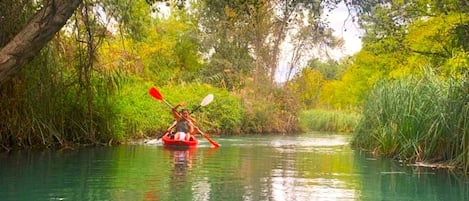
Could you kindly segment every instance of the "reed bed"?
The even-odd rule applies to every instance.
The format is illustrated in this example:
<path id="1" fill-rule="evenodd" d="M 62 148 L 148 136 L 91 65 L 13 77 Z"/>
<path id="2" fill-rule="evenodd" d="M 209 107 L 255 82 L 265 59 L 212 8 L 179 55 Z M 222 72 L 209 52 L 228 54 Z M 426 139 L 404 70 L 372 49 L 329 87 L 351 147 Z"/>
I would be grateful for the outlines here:
<path id="1" fill-rule="evenodd" d="M 115 103 L 115 91 L 118 75 L 114 73 L 92 73 L 91 67 L 79 62 L 66 62 L 64 58 L 56 57 L 55 48 L 47 47 L 42 53 L 24 68 L 20 75 L 6 84 L 0 90 L 0 120 L 0 151 L 35 147 L 42 148 L 47 147 L 70 148 L 77 144 L 106 144 L 115 142 L 123 139 L 123 135 L 120 131 L 122 125 L 119 121 L 119 117 Z M 85 51 L 76 50 L 80 53 Z"/>
<path id="2" fill-rule="evenodd" d="M 330 110 L 318 109 L 311 109 L 313 110 L 308 110 L 301 113 L 299 123 L 302 129 L 306 131 L 327 131 L 334 132 L 349 133 L 353 132 L 359 121 L 360 117 L 359 113 L 351 111 Z"/>
<path id="3" fill-rule="evenodd" d="M 439 77 L 428 69 L 421 77 L 414 76 L 396 80 L 385 80 L 377 83 L 365 102 L 362 117 L 356 131 L 356 135 L 351 144 L 358 148 L 369 150 L 378 155 L 382 155 L 410 162 L 442 163 L 463 169 L 467 172 L 469 165 L 469 83 L 467 78 L 463 79 L 443 78 Z"/>

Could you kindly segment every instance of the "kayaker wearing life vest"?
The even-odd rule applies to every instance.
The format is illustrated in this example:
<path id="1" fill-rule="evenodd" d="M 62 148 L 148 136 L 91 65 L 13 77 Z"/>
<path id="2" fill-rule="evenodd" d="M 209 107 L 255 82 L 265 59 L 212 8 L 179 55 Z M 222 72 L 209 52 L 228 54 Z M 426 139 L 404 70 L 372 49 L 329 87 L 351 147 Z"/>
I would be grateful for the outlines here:
<path id="1" fill-rule="evenodd" d="M 195 119 L 189 116 L 189 111 L 186 109 L 181 109 L 180 113 L 177 110 L 178 107 L 186 105 L 184 104 L 186 103 L 182 102 L 181 102 L 172 109 L 172 111 L 173 115 L 176 120 L 176 124 L 174 125 L 176 133 L 174 139 L 179 140 L 190 140 L 192 133 L 193 135 L 196 131 L 193 125 L 195 123 Z"/>

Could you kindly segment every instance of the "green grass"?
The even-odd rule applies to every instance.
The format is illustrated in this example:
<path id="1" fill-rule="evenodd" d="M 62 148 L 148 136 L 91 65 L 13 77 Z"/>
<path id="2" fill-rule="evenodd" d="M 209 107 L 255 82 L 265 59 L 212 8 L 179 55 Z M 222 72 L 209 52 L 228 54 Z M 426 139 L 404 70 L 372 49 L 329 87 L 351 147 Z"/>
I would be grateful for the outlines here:
<path id="1" fill-rule="evenodd" d="M 300 114 L 300 118 L 299 123 L 302 129 L 306 131 L 322 131 L 341 132 L 348 133 L 353 132 L 358 123 L 359 119 L 359 114 L 355 112 L 350 111 L 330 110 L 316 109 L 304 111 Z"/>

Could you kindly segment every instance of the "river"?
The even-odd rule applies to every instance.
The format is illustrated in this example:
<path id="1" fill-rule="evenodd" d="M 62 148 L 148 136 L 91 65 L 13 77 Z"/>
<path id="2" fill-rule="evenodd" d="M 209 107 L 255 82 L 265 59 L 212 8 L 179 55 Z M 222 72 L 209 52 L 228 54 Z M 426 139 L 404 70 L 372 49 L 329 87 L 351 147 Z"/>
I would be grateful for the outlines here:
<path id="1" fill-rule="evenodd" d="M 148 200 L 187 201 L 191 200 L 234 201 L 313 201 L 317 200 L 366 201 L 395 201 L 432 201 L 469 200 L 469 177 L 442 169 L 436 169 L 411 166 L 380 158 L 373 158 L 369 154 L 351 149 L 349 145 L 350 136 L 326 133 L 309 133 L 296 136 L 276 136 L 222 137 L 213 139 L 222 146 L 217 149 L 211 148 L 210 144 L 201 137 L 199 147 L 193 150 L 170 150 L 163 148 L 160 143 L 123 145 L 111 147 L 87 147 L 74 150 L 54 151 L 17 151 L 9 153 L 0 153 L 0 200 L 12 201 L 49 200 L 104 200 L 119 201 Z"/>

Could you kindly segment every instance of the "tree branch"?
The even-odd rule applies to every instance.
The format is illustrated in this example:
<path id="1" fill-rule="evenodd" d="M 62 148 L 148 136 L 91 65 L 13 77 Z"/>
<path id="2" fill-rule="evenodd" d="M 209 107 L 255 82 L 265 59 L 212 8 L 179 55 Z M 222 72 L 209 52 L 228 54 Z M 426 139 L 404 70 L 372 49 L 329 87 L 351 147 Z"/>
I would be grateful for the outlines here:
<path id="1" fill-rule="evenodd" d="M 49 0 L 43 8 L 36 13 L 28 24 L 7 44 L 0 50 L 0 87 L 9 80 L 19 73 L 22 68 L 36 56 L 39 52 L 67 22 L 67 21 L 82 2 L 82 0 Z"/>
<path id="2" fill-rule="evenodd" d="M 440 52 L 433 52 L 423 51 L 411 49 L 410 51 L 415 53 L 427 56 L 436 56 L 444 58 L 450 58 L 450 55 L 445 54 Z"/>

